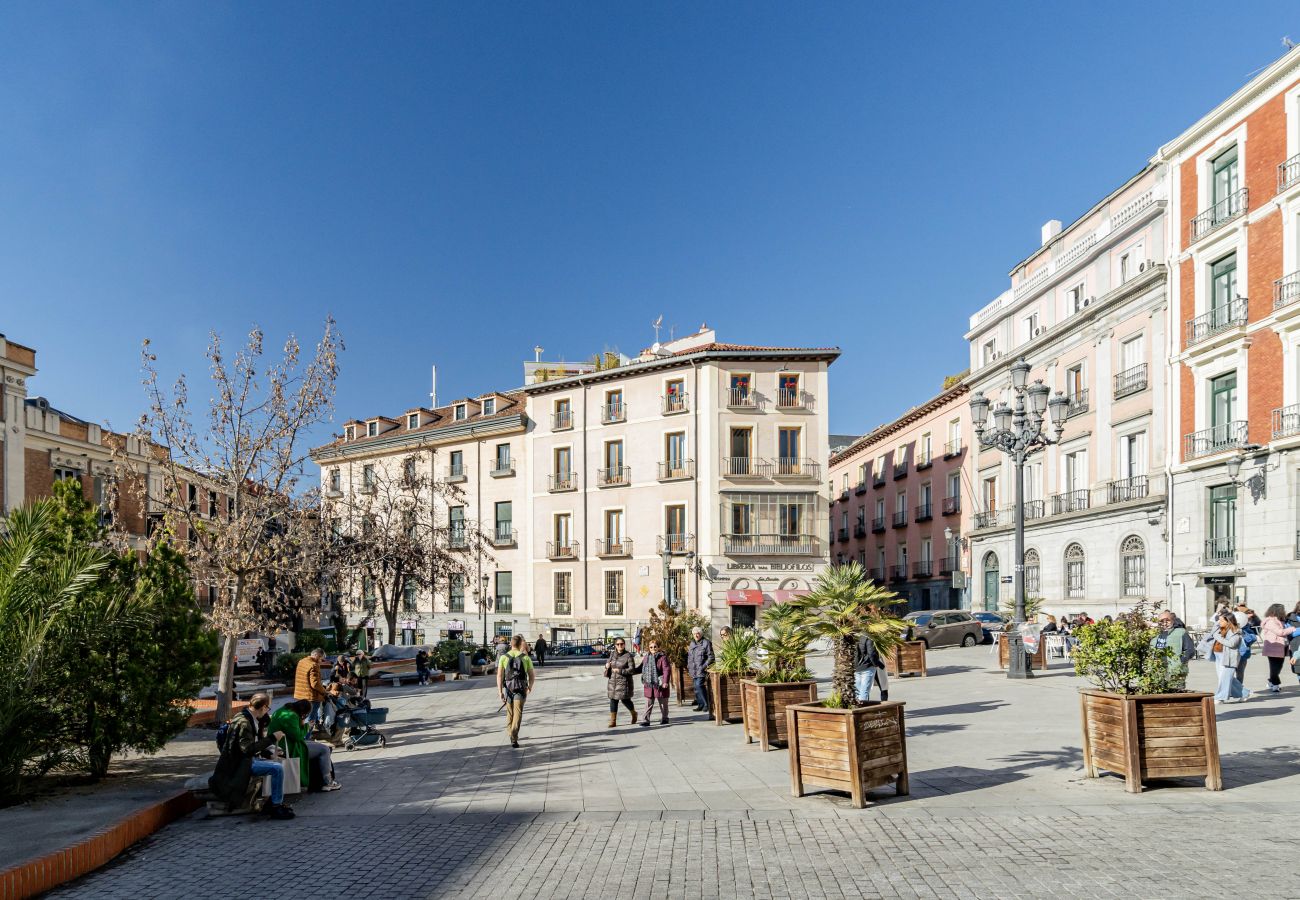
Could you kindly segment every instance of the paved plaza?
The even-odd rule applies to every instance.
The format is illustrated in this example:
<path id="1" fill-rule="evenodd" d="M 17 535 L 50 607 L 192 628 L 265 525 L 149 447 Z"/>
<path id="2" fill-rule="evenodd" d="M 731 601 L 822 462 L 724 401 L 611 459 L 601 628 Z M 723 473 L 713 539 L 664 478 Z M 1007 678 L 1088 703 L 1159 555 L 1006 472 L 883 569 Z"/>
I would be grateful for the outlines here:
<path id="1" fill-rule="evenodd" d="M 1063 664 L 1031 682 L 1010 682 L 998 672 L 987 647 L 934 651 L 927 678 L 893 679 L 891 699 L 906 700 L 912 794 L 899 799 L 883 788 L 865 811 L 851 808 L 845 795 L 827 793 L 791 798 L 786 753 L 746 744 L 739 725 L 716 726 L 688 708 L 671 707 L 670 727 L 609 729 L 599 666 L 546 666 L 528 705 L 520 750 L 508 747 L 490 680 L 376 690 L 373 698 L 390 709 L 388 748 L 336 753 L 342 792 L 298 798 L 295 822 L 196 816 L 170 826 L 97 873 L 57 893 L 60 897 L 221 896 L 226 888 L 261 872 L 279 896 L 311 894 L 407 897 L 878 897 L 1203 896 L 1224 880 L 1217 851 L 1228 846 L 1252 857 L 1293 832 L 1300 791 L 1300 690 L 1289 677 L 1286 693 L 1218 708 L 1225 791 L 1208 793 L 1196 780 L 1172 782 L 1129 796 L 1116 776 L 1087 780 L 1081 770 L 1078 681 Z M 1253 897 L 1300 897 L 1296 881 L 1255 879 L 1242 869 Z M 1192 687 L 1208 687 L 1212 668 L 1194 663 Z M 1262 688 L 1265 667 L 1252 660 L 1247 685 Z M 210 732 L 192 732 L 185 740 L 211 741 Z"/>

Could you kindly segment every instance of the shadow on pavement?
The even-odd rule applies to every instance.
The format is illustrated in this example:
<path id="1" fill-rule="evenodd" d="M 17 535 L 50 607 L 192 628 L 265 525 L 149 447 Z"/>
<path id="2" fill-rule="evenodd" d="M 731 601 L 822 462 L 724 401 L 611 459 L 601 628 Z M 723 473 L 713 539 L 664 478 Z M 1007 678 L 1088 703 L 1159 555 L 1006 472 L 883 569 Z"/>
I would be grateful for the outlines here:
<path id="1" fill-rule="evenodd" d="M 960 715 L 986 712 L 1009 705 L 1007 701 L 1001 700 L 982 700 L 962 704 L 914 709 L 908 709 L 906 715 L 907 720 L 923 717 L 932 716 Z"/>

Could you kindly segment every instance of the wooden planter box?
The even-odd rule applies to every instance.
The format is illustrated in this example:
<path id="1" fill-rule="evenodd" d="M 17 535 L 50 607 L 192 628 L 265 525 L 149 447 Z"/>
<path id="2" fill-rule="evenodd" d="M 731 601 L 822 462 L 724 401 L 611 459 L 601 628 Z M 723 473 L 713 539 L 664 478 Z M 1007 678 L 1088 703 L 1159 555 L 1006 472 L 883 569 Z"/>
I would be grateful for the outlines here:
<path id="1" fill-rule="evenodd" d="M 693 681 L 685 669 L 672 666 L 671 671 L 671 685 L 672 693 L 676 696 L 678 705 L 682 706 L 689 702 L 694 703 L 695 698 Z"/>
<path id="2" fill-rule="evenodd" d="M 754 673 L 751 671 L 741 676 L 712 672 L 708 672 L 713 702 L 713 718 L 716 725 L 720 725 L 742 721 L 743 717 L 741 690 L 741 683 L 744 678 L 752 677 Z"/>
<path id="3" fill-rule="evenodd" d="M 1222 783 L 1213 694 L 1199 692 L 1141 695 L 1124 695 L 1096 690 L 1081 690 L 1084 768 L 1087 777 L 1096 777 L 1100 768 L 1125 776 L 1127 792 L 1140 793 L 1144 782 L 1156 779 L 1187 777 L 1204 777 L 1207 790 L 1222 791 Z"/>
<path id="4" fill-rule="evenodd" d="M 794 704 L 786 707 L 792 795 L 801 797 L 809 784 L 849 792 L 855 807 L 865 807 L 867 790 L 893 782 L 897 795 L 909 794 L 903 702 L 887 701 L 859 708 L 833 709 L 814 704 Z"/>
<path id="5" fill-rule="evenodd" d="M 741 680 L 742 717 L 747 744 L 759 739 L 763 752 L 769 751 L 772 742 L 788 743 L 788 723 L 785 709 L 790 705 L 815 703 L 818 698 L 816 681 L 807 681 L 780 683 L 762 683 L 751 680 Z"/>
<path id="6" fill-rule="evenodd" d="M 1046 641 L 1040 636 L 1038 648 L 1036 652 L 1029 654 L 1029 668 L 1033 670 L 1042 671 L 1047 668 L 1047 658 Z M 998 659 L 1000 668 L 1006 669 L 1008 664 L 1008 644 L 1006 634 L 1000 632 L 997 637 L 998 645 Z"/>
<path id="7" fill-rule="evenodd" d="M 886 672 L 892 676 L 911 675 L 918 674 L 922 676 L 927 676 L 926 645 L 923 641 L 905 641 L 895 647 L 885 658 Z"/>

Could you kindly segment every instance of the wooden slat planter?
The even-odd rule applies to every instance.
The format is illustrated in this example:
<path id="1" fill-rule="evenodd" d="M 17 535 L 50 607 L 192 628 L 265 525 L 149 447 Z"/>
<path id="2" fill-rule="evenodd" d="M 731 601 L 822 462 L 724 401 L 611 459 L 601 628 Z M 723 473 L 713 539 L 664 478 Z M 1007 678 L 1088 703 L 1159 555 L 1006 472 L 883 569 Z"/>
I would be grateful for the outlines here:
<path id="1" fill-rule="evenodd" d="M 713 717 L 716 725 L 720 725 L 742 721 L 743 715 L 741 693 L 741 680 L 755 674 L 751 671 L 742 675 L 733 675 L 714 672 L 708 672 L 713 702 Z"/>
<path id="2" fill-rule="evenodd" d="M 1124 775 L 1127 792 L 1140 793 L 1144 782 L 1163 778 L 1204 777 L 1207 790 L 1223 790 L 1213 695 L 1201 692 L 1171 694 L 1125 695 L 1095 690 L 1081 690 L 1084 768 L 1087 777 L 1097 777 L 1098 768 Z"/>
<path id="3" fill-rule="evenodd" d="M 922 676 L 927 676 L 926 645 L 923 641 L 905 641 L 898 645 L 889 653 L 885 656 L 886 672 L 892 676 L 913 675 L 918 674 Z"/>
<path id="4" fill-rule="evenodd" d="M 676 696 L 678 705 L 683 707 L 688 702 L 694 703 L 695 699 L 693 681 L 685 669 L 671 666 L 671 683 L 672 693 Z"/>
<path id="5" fill-rule="evenodd" d="M 848 792 L 855 807 L 865 807 L 867 792 L 873 787 L 894 783 L 897 795 L 909 794 L 903 702 L 887 701 L 859 708 L 834 709 L 815 704 L 795 704 L 786 707 L 792 795 L 801 797 L 809 784 Z"/>
<path id="6" fill-rule="evenodd" d="M 1047 668 L 1047 658 L 1046 641 L 1040 636 L 1038 650 L 1029 655 L 1029 668 L 1033 670 L 1042 671 Z M 999 668 L 1006 669 L 1008 664 L 1008 645 L 1006 633 L 997 633 Z"/>
<path id="7" fill-rule="evenodd" d="M 818 698 L 816 681 L 807 681 L 780 683 L 762 683 L 748 679 L 741 681 L 741 698 L 743 723 L 747 744 L 759 739 L 762 751 L 767 752 L 773 742 L 788 743 L 788 722 L 785 710 L 790 705 L 815 703 Z"/>

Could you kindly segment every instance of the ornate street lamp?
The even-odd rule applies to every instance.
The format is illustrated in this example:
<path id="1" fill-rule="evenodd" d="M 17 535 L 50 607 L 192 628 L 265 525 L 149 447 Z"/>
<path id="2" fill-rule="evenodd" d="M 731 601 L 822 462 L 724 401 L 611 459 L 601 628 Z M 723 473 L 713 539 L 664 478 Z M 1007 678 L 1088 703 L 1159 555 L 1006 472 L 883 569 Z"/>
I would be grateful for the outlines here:
<path id="1" fill-rule="evenodd" d="M 488 587 L 490 579 L 488 575 L 485 574 L 481 576 L 481 583 L 478 595 L 479 604 L 482 614 L 483 629 L 482 636 L 484 650 L 491 648 L 488 639 L 488 612 L 493 603 L 493 599 L 488 593 Z"/>
<path id="2" fill-rule="evenodd" d="M 1000 402 L 992 411 L 993 427 L 988 427 L 990 404 L 982 392 L 976 391 L 969 402 L 975 435 L 980 447 L 997 449 L 1011 457 L 1015 466 L 1015 521 L 1014 560 L 1015 626 L 1025 623 L 1024 546 L 1024 465 L 1027 458 L 1039 450 L 1059 442 L 1064 429 L 1068 399 L 1059 391 L 1049 397 L 1051 391 L 1040 379 L 1028 385 L 1030 366 L 1022 356 L 1010 369 L 1015 405 Z M 1026 664 L 1022 637 L 1017 627 L 1008 636 L 1008 678 L 1033 677 Z M 1046 424 L 1054 433 L 1050 438 L 1044 430 Z M 1050 420 L 1045 416 L 1050 409 Z"/>

